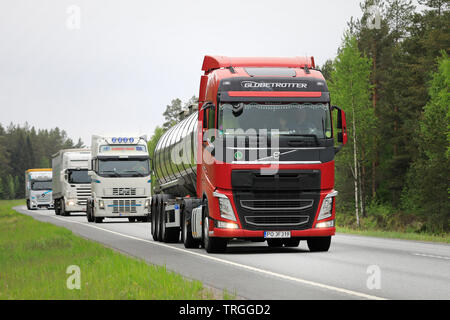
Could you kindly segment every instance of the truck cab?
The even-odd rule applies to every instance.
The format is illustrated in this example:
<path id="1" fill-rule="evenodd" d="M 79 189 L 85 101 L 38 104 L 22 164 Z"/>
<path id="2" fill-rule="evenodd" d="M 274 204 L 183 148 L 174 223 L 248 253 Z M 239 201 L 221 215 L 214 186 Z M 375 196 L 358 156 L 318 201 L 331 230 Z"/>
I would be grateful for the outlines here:
<path id="1" fill-rule="evenodd" d="M 72 212 L 86 212 L 87 199 L 91 196 L 91 179 L 88 173 L 88 167 L 91 157 L 91 153 L 90 149 L 65 149 L 60 151 L 52 156 L 53 182 L 53 197 L 55 205 L 55 211 L 56 215 L 68 215 Z"/>
<path id="2" fill-rule="evenodd" d="M 103 136 L 93 135 L 92 140 L 90 169 L 89 174 L 92 180 L 92 192 L 87 204 L 87 218 L 89 222 L 101 223 L 104 218 L 128 218 L 130 222 L 139 221 L 148 221 L 150 216 L 151 182 L 150 161 L 147 146 L 146 136 L 131 135 Z"/>
<path id="3" fill-rule="evenodd" d="M 44 208 L 49 209 L 53 209 L 52 188 L 52 169 L 46 169 L 28 169 L 25 173 L 25 190 L 27 209 L 34 210 Z"/>

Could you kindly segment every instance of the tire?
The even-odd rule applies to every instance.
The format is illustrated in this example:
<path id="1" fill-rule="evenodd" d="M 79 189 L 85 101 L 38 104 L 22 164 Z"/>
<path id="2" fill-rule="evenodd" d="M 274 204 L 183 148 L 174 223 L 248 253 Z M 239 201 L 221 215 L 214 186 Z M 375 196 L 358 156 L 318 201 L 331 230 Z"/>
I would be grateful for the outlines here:
<path id="1" fill-rule="evenodd" d="M 267 239 L 267 243 L 269 247 L 274 248 L 278 248 L 283 246 L 283 239 Z"/>
<path id="2" fill-rule="evenodd" d="M 157 206 L 159 198 L 159 195 L 156 195 L 152 200 L 152 207 L 151 212 L 152 210 L 151 221 L 151 234 L 154 240 L 157 241 L 157 228 L 158 224 L 157 219 Z"/>
<path id="3" fill-rule="evenodd" d="M 331 236 L 327 236 L 329 237 L 323 237 L 311 238 L 307 240 L 308 247 L 311 252 L 325 252 L 329 250 L 331 243 Z"/>
<path id="4" fill-rule="evenodd" d="M 28 210 L 31 210 L 30 204 L 28 199 L 26 202 L 26 206 Z"/>
<path id="5" fill-rule="evenodd" d="M 66 216 L 67 214 L 65 210 L 65 206 L 64 199 L 62 199 L 62 202 L 60 199 L 60 215 L 62 216 Z"/>
<path id="6" fill-rule="evenodd" d="M 88 201 L 87 205 L 87 209 L 86 213 L 87 221 L 91 223 L 95 221 L 93 217 L 93 208 L 91 202 L 92 201 Z"/>
<path id="7" fill-rule="evenodd" d="M 96 217 L 94 218 L 95 222 L 96 223 L 102 223 L 104 218 L 102 217 Z"/>
<path id="8" fill-rule="evenodd" d="M 300 243 L 300 239 L 292 238 L 290 239 L 285 239 L 283 242 L 284 246 L 287 247 L 298 247 Z"/>
<path id="9" fill-rule="evenodd" d="M 186 199 L 183 201 L 182 210 L 181 231 L 182 235 L 181 237 L 185 248 L 197 248 L 201 245 L 201 241 L 197 239 L 194 239 L 192 235 L 191 220 L 192 209 L 196 207 L 202 203 L 198 200 Z"/>
<path id="10" fill-rule="evenodd" d="M 210 237 L 209 234 L 209 220 L 210 222 L 208 204 L 207 201 L 204 207 L 203 220 L 202 227 L 203 227 L 202 231 L 203 245 L 205 249 L 208 253 L 222 253 L 226 251 L 227 245 L 227 239 L 214 237 Z"/>
<path id="11" fill-rule="evenodd" d="M 175 243 L 179 242 L 180 234 L 180 230 L 178 227 L 172 228 L 167 228 L 165 225 L 166 220 L 165 207 L 165 202 L 171 198 L 169 195 L 163 194 L 161 198 L 162 199 L 159 206 L 159 212 L 160 234 L 160 241 L 167 243 Z"/>

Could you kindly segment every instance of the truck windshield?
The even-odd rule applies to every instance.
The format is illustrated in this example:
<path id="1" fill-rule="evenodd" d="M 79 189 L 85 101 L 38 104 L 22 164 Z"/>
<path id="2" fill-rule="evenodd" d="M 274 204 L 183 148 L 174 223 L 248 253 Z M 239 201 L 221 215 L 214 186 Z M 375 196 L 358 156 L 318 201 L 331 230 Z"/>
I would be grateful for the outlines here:
<path id="1" fill-rule="evenodd" d="M 91 183 L 91 178 L 88 174 L 88 171 L 86 170 L 68 170 L 68 182 L 72 184 L 87 184 Z"/>
<path id="2" fill-rule="evenodd" d="M 52 181 L 32 181 L 31 184 L 31 189 L 35 191 L 40 190 L 52 190 Z"/>
<path id="3" fill-rule="evenodd" d="M 309 103 L 301 104 L 296 103 L 284 104 L 272 104 L 242 103 L 228 104 L 221 104 L 219 110 L 218 124 L 219 134 L 232 134 L 233 130 L 242 129 L 244 132 L 254 130 L 257 132 L 264 129 L 271 133 L 277 129 L 280 135 L 287 135 L 300 136 L 304 135 L 309 136 L 313 135 L 319 138 L 332 138 L 331 123 L 331 115 L 329 105 L 320 103 L 316 104 Z"/>
<path id="4" fill-rule="evenodd" d="M 115 177 L 142 177 L 150 175 L 149 164 L 149 159 L 103 159 L 98 161 L 98 174 L 102 176 Z"/>

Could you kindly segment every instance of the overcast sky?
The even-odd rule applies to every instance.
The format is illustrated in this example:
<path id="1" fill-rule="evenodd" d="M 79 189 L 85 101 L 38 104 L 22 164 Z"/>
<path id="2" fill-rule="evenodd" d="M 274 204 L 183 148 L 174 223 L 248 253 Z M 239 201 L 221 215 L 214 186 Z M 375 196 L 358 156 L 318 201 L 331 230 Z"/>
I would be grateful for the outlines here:
<path id="1" fill-rule="evenodd" d="M 67 131 L 70 138 L 77 140 L 80 136 L 86 145 L 90 145 L 91 134 L 134 132 L 151 135 L 155 127 L 162 124 L 165 107 L 174 97 L 186 100 L 198 92 L 202 61 L 204 54 L 236 56 L 286 56 L 313 55 L 320 66 L 329 58 L 334 58 L 350 16 L 360 17 L 359 0 L 229 0 L 225 1 L 203 0 L 181 1 L 167 0 L 163 1 L 61 0 L 11 0 L 0 3 L 0 123 L 5 126 L 12 122 L 16 124 L 28 123 L 37 128 L 52 128 L 56 126 Z M 77 7 L 80 11 L 79 25 L 77 18 Z"/>

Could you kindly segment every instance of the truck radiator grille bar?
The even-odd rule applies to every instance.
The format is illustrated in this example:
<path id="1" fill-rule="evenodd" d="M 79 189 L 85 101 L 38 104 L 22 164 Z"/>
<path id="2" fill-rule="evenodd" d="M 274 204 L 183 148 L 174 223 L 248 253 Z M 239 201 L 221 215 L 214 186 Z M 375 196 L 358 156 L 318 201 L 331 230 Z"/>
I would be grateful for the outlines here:
<path id="1" fill-rule="evenodd" d="M 309 216 L 246 216 L 245 219 L 247 223 L 252 225 L 259 226 L 297 226 L 308 223 L 309 219 Z"/>
<path id="2" fill-rule="evenodd" d="M 113 213 L 136 213 L 137 211 L 136 206 L 137 208 L 136 201 L 137 200 L 113 200 L 113 204 L 109 206 L 112 206 Z"/>
<path id="3" fill-rule="evenodd" d="M 298 211 L 299 210 L 304 210 L 312 207 L 314 201 L 309 199 L 305 200 L 289 199 L 284 200 L 241 200 L 241 207 L 252 210 L 262 210 L 266 211 L 277 210 L 285 211 L 292 210 Z"/>
<path id="4" fill-rule="evenodd" d="M 91 195 L 91 188 L 89 187 L 79 187 L 76 189 L 77 197 L 78 201 L 77 202 L 78 205 L 85 205 L 87 204 L 87 200 Z"/>

